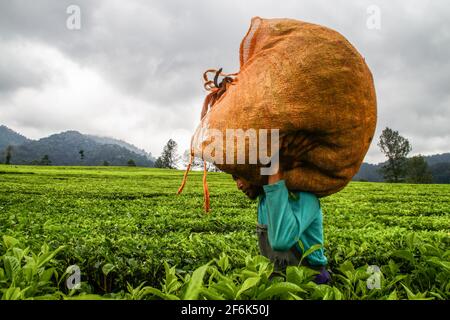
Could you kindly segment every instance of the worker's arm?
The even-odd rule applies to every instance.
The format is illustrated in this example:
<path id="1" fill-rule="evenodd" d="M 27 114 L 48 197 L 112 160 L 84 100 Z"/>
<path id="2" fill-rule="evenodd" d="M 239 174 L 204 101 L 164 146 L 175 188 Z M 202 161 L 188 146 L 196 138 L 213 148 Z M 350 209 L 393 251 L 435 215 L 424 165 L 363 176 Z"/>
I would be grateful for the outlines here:
<path id="1" fill-rule="evenodd" d="M 280 251 L 287 251 L 298 241 L 303 231 L 310 225 L 313 220 L 315 212 L 307 212 L 303 213 L 299 212 L 293 212 L 289 199 L 289 192 L 285 184 L 282 172 L 268 177 L 268 184 L 264 186 L 265 196 L 265 204 L 267 215 L 267 221 L 269 242 L 273 250 Z M 296 201 L 301 201 L 300 199 Z"/>

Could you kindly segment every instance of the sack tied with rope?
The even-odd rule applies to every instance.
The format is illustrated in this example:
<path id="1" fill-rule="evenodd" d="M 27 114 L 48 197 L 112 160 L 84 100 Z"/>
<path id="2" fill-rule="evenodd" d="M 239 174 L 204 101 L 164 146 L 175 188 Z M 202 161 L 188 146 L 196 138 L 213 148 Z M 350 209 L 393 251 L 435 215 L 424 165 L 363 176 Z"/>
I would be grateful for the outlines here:
<path id="1" fill-rule="evenodd" d="M 345 187 L 357 172 L 372 141 L 376 124 L 376 96 L 372 75 L 364 59 L 352 45 L 339 33 L 326 27 L 291 19 L 265 19 L 254 17 L 247 33 L 240 44 L 240 69 L 238 73 L 226 74 L 220 70 L 207 70 L 204 75 L 205 89 L 210 91 L 205 100 L 201 114 L 201 121 L 192 139 L 191 148 L 191 159 L 194 154 L 201 155 L 204 160 L 215 163 L 222 171 L 240 176 L 256 184 L 265 184 L 267 177 L 262 175 L 260 169 L 263 165 L 259 160 L 257 164 L 218 163 L 214 160 L 219 155 L 226 159 L 226 142 L 216 148 L 213 155 L 202 153 L 214 138 L 204 132 L 205 128 L 219 130 L 225 138 L 227 129 L 240 129 L 245 130 L 280 129 L 280 162 L 284 172 L 284 178 L 289 189 L 312 192 L 320 197 L 335 193 Z M 205 209 L 209 211 L 209 195 L 204 172 Z M 255 147 L 248 138 L 245 142 L 246 152 Z M 178 193 L 183 190 L 189 165 Z M 215 76 L 211 81 L 208 76 L 211 72 Z M 234 152 L 238 149 L 235 143 Z"/>

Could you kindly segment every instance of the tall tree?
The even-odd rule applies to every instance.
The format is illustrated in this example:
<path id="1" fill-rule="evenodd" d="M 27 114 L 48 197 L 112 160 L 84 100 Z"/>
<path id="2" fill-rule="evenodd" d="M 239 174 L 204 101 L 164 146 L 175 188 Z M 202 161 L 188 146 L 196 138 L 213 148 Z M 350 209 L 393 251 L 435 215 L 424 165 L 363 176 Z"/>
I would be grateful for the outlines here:
<path id="1" fill-rule="evenodd" d="M 136 166 L 135 161 L 133 159 L 129 159 L 127 163 L 127 165 L 131 167 L 131 166 L 134 167 Z"/>
<path id="2" fill-rule="evenodd" d="M 154 164 L 154 167 L 157 168 L 164 168 L 163 165 L 162 159 L 161 156 L 157 158 Z"/>
<path id="3" fill-rule="evenodd" d="M 380 169 L 384 177 L 385 181 L 390 182 L 399 182 L 403 180 L 406 172 L 407 156 L 412 149 L 410 144 L 408 140 L 400 135 L 398 132 L 386 127 L 382 132 L 378 145 L 387 158 L 387 163 Z"/>
<path id="4" fill-rule="evenodd" d="M 174 140 L 170 139 L 165 146 L 161 155 L 156 161 L 155 163 L 155 167 L 162 168 L 176 169 L 179 161 L 179 157 L 177 153 L 177 144 Z"/>
<path id="5" fill-rule="evenodd" d="M 432 175 L 427 163 L 422 155 L 418 155 L 408 159 L 407 163 L 407 167 L 406 182 L 413 183 L 418 183 L 423 184 L 432 182 Z"/>
<path id="6" fill-rule="evenodd" d="M 13 147 L 11 145 L 8 145 L 7 149 L 6 147 L 6 155 L 5 164 L 9 165 L 11 162 Z"/>
<path id="7" fill-rule="evenodd" d="M 84 150 L 80 150 L 79 152 L 81 161 L 85 160 L 84 159 L 84 155 L 85 157 L 84 152 Z"/>
<path id="8" fill-rule="evenodd" d="M 50 160 L 48 155 L 44 155 L 42 159 L 41 160 L 41 164 L 44 165 L 51 165 L 51 160 Z"/>

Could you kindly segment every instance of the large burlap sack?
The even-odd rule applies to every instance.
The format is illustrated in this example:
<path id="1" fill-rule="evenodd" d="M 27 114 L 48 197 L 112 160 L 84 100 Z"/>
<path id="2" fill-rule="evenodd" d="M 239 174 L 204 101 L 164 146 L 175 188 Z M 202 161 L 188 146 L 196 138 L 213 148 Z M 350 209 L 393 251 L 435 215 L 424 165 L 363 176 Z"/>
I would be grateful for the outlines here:
<path id="1" fill-rule="evenodd" d="M 289 189 L 313 192 L 319 196 L 326 196 L 341 190 L 357 172 L 372 140 L 376 124 L 376 98 L 372 75 L 363 58 L 351 44 L 339 33 L 323 26 L 290 19 L 263 19 L 255 17 L 240 46 L 240 71 L 232 77 L 227 77 L 220 87 L 215 86 L 213 81 L 208 82 L 206 88 L 212 91 L 205 104 L 200 125 L 194 134 L 192 148 L 198 156 L 216 139 L 202 129 L 215 129 L 225 134 L 226 129 L 280 129 L 281 163 L 286 165 L 284 177 Z M 217 155 L 226 160 L 226 145 L 216 147 L 213 157 L 207 154 L 202 157 L 207 161 L 214 162 L 223 171 L 241 176 L 257 184 L 264 184 L 267 177 L 260 175 L 261 163 L 253 164 L 217 163 Z M 255 146 L 246 141 L 246 151 Z M 290 156 L 289 165 L 285 160 Z"/>

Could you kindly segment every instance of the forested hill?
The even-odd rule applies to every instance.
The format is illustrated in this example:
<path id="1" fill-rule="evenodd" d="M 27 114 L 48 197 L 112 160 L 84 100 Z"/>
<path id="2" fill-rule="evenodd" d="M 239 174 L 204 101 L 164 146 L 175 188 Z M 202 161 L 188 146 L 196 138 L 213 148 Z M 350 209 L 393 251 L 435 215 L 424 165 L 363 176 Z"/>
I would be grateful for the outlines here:
<path id="1" fill-rule="evenodd" d="M 434 183 L 450 183 L 450 153 L 445 153 L 428 156 L 424 156 L 424 158 L 427 163 L 432 175 Z M 374 164 L 364 163 L 361 166 L 359 172 L 354 176 L 353 180 L 360 181 L 362 180 L 372 182 L 382 182 L 383 178 L 379 170 L 385 163 Z"/>
<path id="2" fill-rule="evenodd" d="M 126 142 L 110 138 L 105 138 L 82 134 L 76 131 L 67 131 L 37 140 L 30 140 L 26 138 L 6 127 L 2 126 L 0 133 L 0 140 L 2 143 L 0 151 L 0 162 L 4 163 L 6 155 L 6 148 L 9 144 L 13 146 L 11 154 L 11 164 L 38 164 L 67 165 L 114 165 L 121 166 L 128 165 L 130 160 L 138 166 L 142 166 L 153 167 L 154 163 L 153 159 L 151 155 Z"/>
<path id="3" fill-rule="evenodd" d="M 3 125 L 0 125 L 0 150 L 4 150 L 9 145 L 16 146 L 24 143 L 28 141 L 28 139 L 22 135 L 18 133 Z"/>
<path id="4" fill-rule="evenodd" d="M 450 153 L 442 153 L 444 154 L 439 154 L 430 156 L 426 156 L 424 157 L 428 164 L 429 165 L 431 166 L 440 163 L 450 163 Z"/>
<path id="5" fill-rule="evenodd" d="M 122 140 L 116 139 L 109 137 L 98 136 L 92 135 L 84 135 L 87 137 L 93 140 L 102 144 L 111 144 L 120 146 L 125 148 L 137 154 L 145 156 L 149 158 L 150 160 L 155 161 L 155 159 L 152 155 L 152 154 L 142 149 L 140 149 L 133 145 Z"/>

